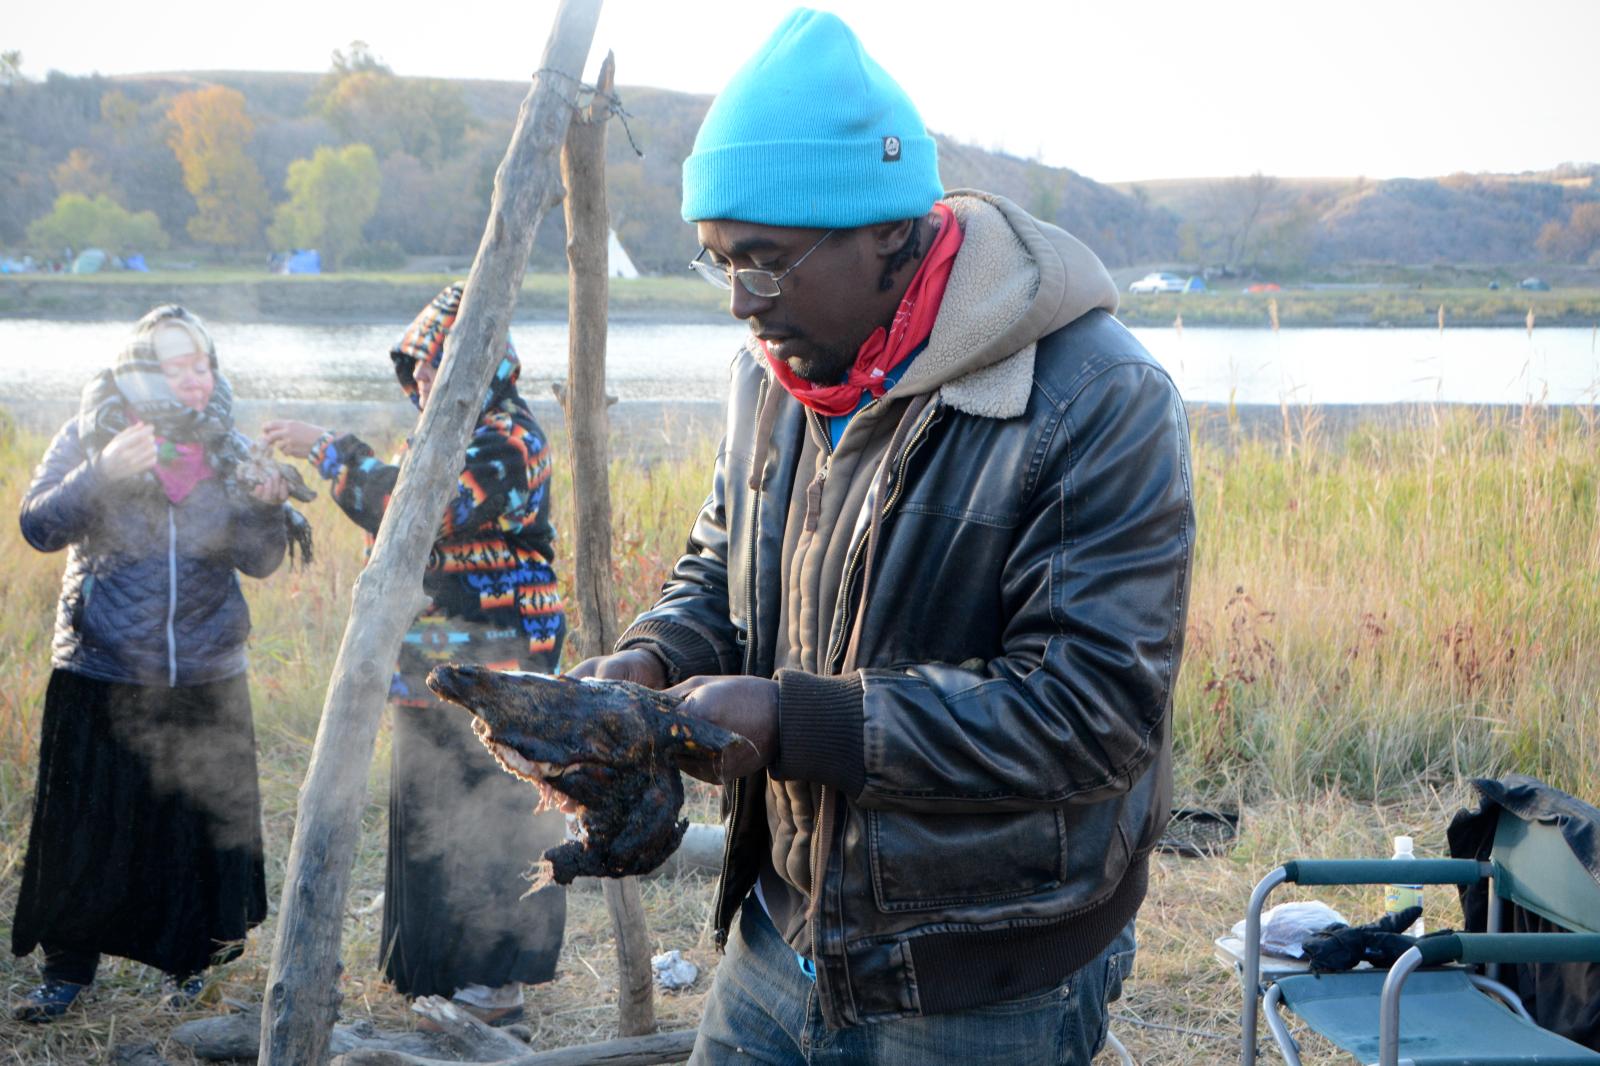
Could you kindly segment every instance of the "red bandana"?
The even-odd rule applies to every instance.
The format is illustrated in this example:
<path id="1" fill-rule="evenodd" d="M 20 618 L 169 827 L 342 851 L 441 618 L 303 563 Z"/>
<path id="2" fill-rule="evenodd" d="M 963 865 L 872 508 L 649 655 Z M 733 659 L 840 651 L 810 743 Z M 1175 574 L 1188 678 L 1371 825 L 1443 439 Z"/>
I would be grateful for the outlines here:
<path id="1" fill-rule="evenodd" d="M 817 385 L 796 376 L 783 361 L 767 353 L 767 361 L 777 381 L 801 403 L 825 416 L 839 416 L 851 413 L 860 402 L 864 391 L 879 399 L 885 391 L 885 376 L 928 339 L 933 327 L 963 235 L 949 207 L 939 202 L 933 205 L 942 222 L 930 248 L 914 276 L 887 330 L 880 326 L 864 341 L 844 382 L 834 385 Z"/>

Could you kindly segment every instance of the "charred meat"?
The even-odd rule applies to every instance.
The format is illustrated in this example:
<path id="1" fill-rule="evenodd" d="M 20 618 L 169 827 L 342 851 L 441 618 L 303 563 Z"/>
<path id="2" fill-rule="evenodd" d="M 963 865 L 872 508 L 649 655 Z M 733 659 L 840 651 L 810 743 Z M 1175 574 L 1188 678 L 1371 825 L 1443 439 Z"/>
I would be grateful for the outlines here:
<path id="1" fill-rule="evenodd" d="M 633 683 L 499 671 L 480 666 L 451 664 L 434 668 L 426 679 L 434 693 L 473 712 L 475 732 L 505 770 L 535 785 L 541 793 L 540 809 L 559 805 L 563 796 L 579 804 L 583 836 L 544 853 L 550 879 L 565 885 L 578 876 L 624 877 L 646 873 L 661 864 L 678 846 L 688 822 L 677 817 L 685 798 L 677 764 L 680 758 L 713 759 L 741 737 L 718 726 L 678 713 L 680 699 Z"/>

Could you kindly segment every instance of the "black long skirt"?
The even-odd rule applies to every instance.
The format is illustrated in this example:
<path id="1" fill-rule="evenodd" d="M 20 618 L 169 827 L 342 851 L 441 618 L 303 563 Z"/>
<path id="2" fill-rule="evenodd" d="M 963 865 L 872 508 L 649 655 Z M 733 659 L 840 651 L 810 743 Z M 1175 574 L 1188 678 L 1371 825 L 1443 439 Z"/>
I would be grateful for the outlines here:
<path id="1" fill-rule="evenodd" d="M 449 995 L 472 983 L 494 988 L 511 982 L 538 983 L 553 978 L 563 938 L 566 907 L 565 889 L 554 884 L 528 896 L 528 872 L 545 850 L 562 842 L 565 822 L 557 811 L 533 815 L 538 792 L 501 769 L 471 730 L 471 715 L 460 707 L 435 701 L 419 681 L 431 666 L 443 661 L 470 661 L 510 668 L 527 648 L 522 640 L 485 640 L 483 628 L 437 617 L 418 620 L 412 631 L 430 637 L 425 647 L 410 639 L 402 648 L 399 677 L 390 704 L 393 717 L 388 845 L 383 932 L 385 974 L 402 995 Z"/>
<path id="2" fill-rule="evenodd" d="M 13 953 L 24 956 L 37 945 L 122 956 L 181 976 L 238 956 L 248 930 L 265 919 L 266 900 L 259 793 L 250 700 L 245 676 L 193 687 L 165 688 L 105 682 L 57 669 L 47 683 L 33 816 L 12 935 Z"/>

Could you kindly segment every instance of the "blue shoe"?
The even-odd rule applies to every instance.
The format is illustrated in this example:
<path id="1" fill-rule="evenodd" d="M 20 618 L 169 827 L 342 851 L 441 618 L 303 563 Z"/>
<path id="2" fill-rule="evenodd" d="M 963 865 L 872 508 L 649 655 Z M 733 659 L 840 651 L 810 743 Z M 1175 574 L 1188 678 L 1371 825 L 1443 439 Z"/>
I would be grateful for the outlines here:
<path id="1" fill-rule="evenodd" d="M 46 980 L 27 994 L 19 1005 L 13 1008 L 12 1015 L 15 1020 L 36 1023 L 50 1022 L 64 1014 L 87 986 L 54 980 Z"/>

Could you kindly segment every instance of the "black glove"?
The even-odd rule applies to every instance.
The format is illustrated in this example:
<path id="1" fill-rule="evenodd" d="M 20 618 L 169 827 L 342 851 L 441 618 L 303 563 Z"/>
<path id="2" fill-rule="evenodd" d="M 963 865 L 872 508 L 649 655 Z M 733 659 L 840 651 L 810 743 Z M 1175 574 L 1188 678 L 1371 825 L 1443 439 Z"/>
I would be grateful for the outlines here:
<path id="1" fill-rule="evenodd" d="M 1376 922 L 1356 927 L 1336 924 L 1309 936 L 1302 946 L 1313 973 L 1348 971 L 1364 960 L 1375 968 L 1388 969 L 1407 950 L 1415 944 L 1416 939 L 1398 931 L 1409 927 L 1422 915 L 1422 908 L 1414 906 L 1388 915 Z"/>

